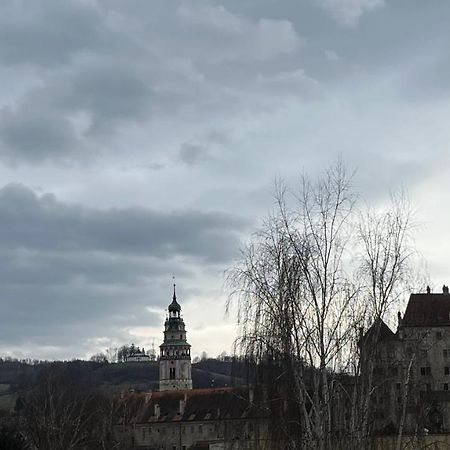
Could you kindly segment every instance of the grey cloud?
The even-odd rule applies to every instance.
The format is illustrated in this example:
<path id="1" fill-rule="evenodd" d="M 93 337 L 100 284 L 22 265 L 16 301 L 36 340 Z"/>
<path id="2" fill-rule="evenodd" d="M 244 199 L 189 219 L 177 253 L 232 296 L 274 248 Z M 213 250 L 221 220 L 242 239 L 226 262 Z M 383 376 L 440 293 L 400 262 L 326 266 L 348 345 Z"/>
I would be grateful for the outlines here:
<path id="1" fill-rule="evenodd" d="M 205 146 L 201 144 L 193 143 L 183 143 L 180 149 L 179 156 L 181 161 L 189 165 L 195 165 L 208 159 L 211 157 L 210 150 Z"/>
<path id="2" fill-rule="evenodd" d="M 364 14 L 372 11 L 377 8 L 384 6 L 384 0 L 319 0 L 318 3 L 327 11 L 342 25 L 352 27 L 356 25 L 360 17 Z"/>
<path id="3" fill-rule="evenodd" d="M 46 1 L 40 0 L 27 4 L 25 10 L 21 2 L 6 0 L 0 5 L 0 61 L 11 64 L 35 64 L 41 66 L 53 65 L 69 61 L 76 53 L 89 48 L 98 38 L 98 30 L 102 23 L 100 11 L 95 8 L 91 2 L 70 0 L 63 2 L 55 0 Z"/>
<path id="4" fill-rule="evenodd" d="M 23 185 L 8 185 L 0 190 L 0 256 L 4 262 L 0 274 L 2 293 L 0 304 L 0 338 L 4 344 L 23 346 L 32 345 L 69 347 L 76 341 L 87 348 L 86 338 L 92 339 L 96 336 L 111 336 L 126 339 L 126 329 L 138 326 L 160 326 L 161 317 L 148 309 L 163 311 L 170 300 L 170 278 L 173 273 L 182 281 L 192 279 L 198 264 L 220 267 L 226 266 L 238 250 L 239 236 L 247 222 L 229 214 L 192 211 L 163 212 L 140 208 L 93 209 L 62 203 L 52 194 L 39 195 Z"/>
<path id="5" fill-rule="evenodd" d="M 139 290 L 128 287 L 120 290 L 116 285 L 113 289 L 92 284 L 67 283 L 63 285 L 21 286 L 4 286 L 2 300 L 0 304 L 0 339 L 5 343 L 19 345 L 31 340 L 36 344 L 45 345 L 53 344 L 68 345 L 82 341 L 90 336 L 114 335 L 131 326 L 151 326 L 160 324 L 160 317 L 147 311 L 146 306 L 150 304 L 163 311 L 169 302 L 169 285 L 165 293 L 155 286 L 147 285 Z M 152 294 L 160 294 L 159 298 L 152 298 Z"/>
<path id="6" fill-rule="evenodd" d="M 219 152 L 228 146 L 232 139 L 230 131 L 215 129 L 209 131 L 204 133 L 192 140 L 181 144 L 178 154 L 178 158 L 184 163 L 190 166 L 194 166 L 207 161 L 212 160 L 218 156 Z"/>
<path id="7" fill-rule="evenodd" d="M 178 14 L 184 24 L 195 31 L 190 35 L 194 38 L 190 50 L 203 50 L 202 60 L 209 60 L 213 62 L 218 62 L 222 60 L 231 60 L 242 59 L 247 60 L 270 59 L 280 54 L 289 54 L 296 50 L 302 42 L 289 20 L 276 20 L 262 18 L 255 22 L 247 18 L 232 14 L 224 6 L 204 5 L 195 5 L 191 3 L 183 3 L 178 10 Z M 214 52 L 209 51 L 214 43 L 219 44 L 214 47 L 218 50 Z M 208 34 L 209 40 L 202 40 Z"/>
<path id="8" fill-rule="evenodd" d="M 22 108 L 17 111 L 6 109 L 0 112 L 0 140 L 3 144 L 0 148 L 0 153 L 6 161 L 14 162 L 23 161 L 39 163 L 49 160 L 65 160 L 74 156 L 75 148 L 79 153 L 82 146 L 77 137 L 73 125 L 66 117 L 50 112 Z M 83 155 L 77 155 L 77 159 L 81 159 Z"/>
<path id="9" fill-rule="evenodd" d="M 55 99 L 63 109 L 87 112 L 91 117 L 90 131 L 112 120 L 118 120 L 131 121 L 145 117 L 148 111 L 151 92 L 149 87 L 144 80 L 140 78 L 138 74 L 118 64 L 107 64 L 99 67 L 97 63 L 97 67 L 87 68 L 68 81 L 60 97 Z"/>
<path id="10" fill-rule="evenodd" d="M 317 98 L 320 93 L 320 83 L 316 80 L 308 76 L 302 68 L 288 72 L 282 72 L 278 73 L 273 76 L 268 76 L 260 75 L 257 80 L 261 88 L 265 90 L 271 90 L 290 97 L 297 96 L 303 99 Z"/>
<path id="11" fill-rule="evenodd" d="M 9 185 L 0 190 L 0 208 L 2 232 L 0 238 L 0 248 L 16 248 L 49 249 L 64 251 L 85 249 L 164 257 L 188 256 L 211 262 L 225 261 L 230 258 L 238 243 L 238 234 L 245 228 L 245 221 L 239 217 L 220 213 L 211 213 L 189 210 L 185 211 L 161 212 L 138 207 L 132 208 L 97 210 L 63 204 L 50 194 L 38 196 L 28 188 L 21 185 Z"/>
<path id="12" fill-rule="evenodd" d="M 77 160 L 110 151 L 109 140 L 131 126 L 157 123 L 160 118 L 186 114 L 190 117 L 221 116 L 228 110 L 239 110 L 241 104 L 258 106 L 251 97 L 246 100 L 248 89 L 259 73 L 273 72 L 273 61 L 288 60 L 302 47 L 302 40 L 289 20 L 269 17 L 254 18 L 230 12 L 223 6 L 203 2 L 195 5 L 187 2 L 152 2 L 152 8 L 142 2 L 133 6 L 112 2 L 51 2 L 39 1 L 26 11 L 20 3 L 3 4 L 3 16 L 9 20 L 2 29 L 3 35 L 0 52 L 5 62 L 37 65 L 35 86 L 6 107 L 15 112 L 0 132 L 7 148 L 2 154 L 10 159 L 14 154 L 16 164 L 23 160 L 28 162 Z M 38 105 L 43 113 L 32 117 L 28 112 L 30 105 Z M 224 84 L 222 76 L 230 71 L 240 75 Z M 82 114 L 86 123 L 79 130 L 73 122 Z M 29 129 L 21 136 L 14 131 L 27 125 Z M 89 149 L 78 150 L 88 141 Z M 41 135 L 47 125 L 48 136 Z M 74 125 L 78 139 L 74 139 Z"/>

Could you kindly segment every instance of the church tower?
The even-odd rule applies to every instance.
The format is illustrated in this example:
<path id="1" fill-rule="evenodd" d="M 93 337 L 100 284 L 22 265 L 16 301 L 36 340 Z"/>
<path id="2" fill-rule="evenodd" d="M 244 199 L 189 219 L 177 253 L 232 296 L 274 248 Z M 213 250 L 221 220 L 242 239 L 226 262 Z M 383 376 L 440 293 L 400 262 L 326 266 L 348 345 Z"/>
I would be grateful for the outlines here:
<path id="1" fill-rule="evenodd" d="M 186 334 L 185 325 L 181 313 L 181 307 L 177 301 L 176 293 L 174 284 L 173 300 L 168 309 L 168 316 L 165 321 L 164 342 L 160 346 L 160 380 L 159 385 L 160 391 L 175 390 L 192 389 L 191 364 L 190 346 L 186 339 Z"/>

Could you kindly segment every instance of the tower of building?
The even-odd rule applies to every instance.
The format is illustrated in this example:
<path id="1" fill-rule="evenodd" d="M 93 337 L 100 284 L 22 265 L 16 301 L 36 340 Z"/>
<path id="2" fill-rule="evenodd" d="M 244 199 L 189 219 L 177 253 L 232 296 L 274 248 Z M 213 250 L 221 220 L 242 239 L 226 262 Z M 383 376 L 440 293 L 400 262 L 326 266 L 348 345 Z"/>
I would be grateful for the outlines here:
<path id="1" fill-rule="evenodd" d="M 168 308 L 168 316 L 165 322 L 164 341 L 160 346 L 160 370 L 159 385 L 160 391 L 175 390 L 192 389 L 191 362 L 190 344 L 186 341 L 186 331 L 184 322 L 181 316 L 181 307 L 177 301 L 175 283 L 174 285 L 173 298 L 171 303 Z"/>

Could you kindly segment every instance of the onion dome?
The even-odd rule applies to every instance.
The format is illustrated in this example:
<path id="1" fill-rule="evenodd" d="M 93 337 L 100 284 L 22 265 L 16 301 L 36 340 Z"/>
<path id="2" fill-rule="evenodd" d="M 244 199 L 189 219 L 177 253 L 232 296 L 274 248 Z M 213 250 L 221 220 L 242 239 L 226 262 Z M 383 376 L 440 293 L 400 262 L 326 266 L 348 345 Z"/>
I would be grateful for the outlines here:
<path id="1" fill-rule="evenodd" d="M 176 285 L 174 284 L 173 286 L 174 288 L 172 302 L 168 307 L 169 313 L 172 312 L 179 312 L 181 311 L 181 307 L 177 301 L 176 292 Z"/>

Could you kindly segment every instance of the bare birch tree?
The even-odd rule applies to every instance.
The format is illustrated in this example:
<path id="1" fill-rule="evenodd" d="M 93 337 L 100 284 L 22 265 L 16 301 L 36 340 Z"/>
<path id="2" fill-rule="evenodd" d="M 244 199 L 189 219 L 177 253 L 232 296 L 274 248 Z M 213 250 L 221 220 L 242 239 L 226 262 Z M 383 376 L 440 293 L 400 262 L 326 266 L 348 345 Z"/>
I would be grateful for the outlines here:
<path id="1" fill-rule="evenodd" d="M 345 266 L 351 234 L 351 218 L 355 198 L 351 191 L 350 180 L 342 164 L 336 164 L 314 183 L 304 176 L 299 194 L 294 196 L 295 208 L 289 208 L 286 188 L 279 186 L 277 192 L 277 212 L 266 221 L 255 242 L 247 247 L 240 265 L 230 272 L 230 281 L 239 295 L 240 322 L 242 327 L 241 350 L 260 359 L 266 352 L 283 361 L 287 383 L 292 389 L 291 401 L 295 402 L 299 416 L 296 430 L 286 427 L 286 448 L 336 449 L 332 440 L 336 430 L 332 404 L 335 386 L 329 374 L 340 365 L 339 358 L 346 351 L 353 333 L 355 321 L 359 321 L 355 306 L 357 291 L 347 275 Z"/>
<path id="2" fill-rule="evenodd" d="M 358 418 L 352 423 L 357 425 L 357 429 L 353 430 L 359 436 L 358 443 L 361 448 L 365 448 L 371 431 L 371 412 L 372 396 L 381 386 L 374 385 L 373 375 L 374 363 L 378 358 L 378 345 L 380 327 L 398 303 L 400 298 L 405 295 L 411 276 L 411 260 L 415 253 L 411 240 L 411 232 L 413 225 L 413 214 L 409 203 L 404 193 L 400 192 L 391 196 L 391 204 L 387 208 L 376 210 L 367 209 L 359 214 L 357 232 L 360 250 L 358 274 L 361 285 L 361 296 L 366 308 L 366 315 L 371 327 L 371 333 L 366 335 L 366 339 L 360 342 L 360 346 L 364 351 L 356 355 L 358 368 L 356 372 L 358 383 L 355 392 L 354 412 Z"/>
<path id="3" fill-rule="evenodd" d="M 409 216 L 399 203 L 386 213 L 357 214 L 351 180 L 342 163 L 338 162 L 313 182 L 305 175 L 301 178 L 300 193 L 292 194 L 279 182 L 276 191 L 277 209 L 266 220 L 249 245 L 243 250 L 240 262 L 228 272 L 228 280 L 232 291 L 230 302 L 237 298 L 239 323 L 241 327 L 239 351 L 257 361 L 274 360 L 279 368 L 273 380 L 286 395 L 283 405 L 274 412 L 280 418 L 275 428 L 280 448 L 328 450 L 342 448 L 365 449 L 370 431 L 369 420 L 371 380 L 361 382 L 360 345 L 360 331 L 366 322 L 383 318 L 397 295 L 399 285 L 407 275 Z M 350 371 L 353 381 L 349 384 L 343 374 Z M 358 281 L 354 282 L 355 263 L 358 267 Z"/>

